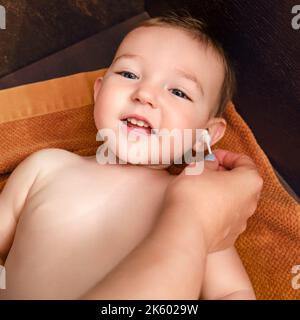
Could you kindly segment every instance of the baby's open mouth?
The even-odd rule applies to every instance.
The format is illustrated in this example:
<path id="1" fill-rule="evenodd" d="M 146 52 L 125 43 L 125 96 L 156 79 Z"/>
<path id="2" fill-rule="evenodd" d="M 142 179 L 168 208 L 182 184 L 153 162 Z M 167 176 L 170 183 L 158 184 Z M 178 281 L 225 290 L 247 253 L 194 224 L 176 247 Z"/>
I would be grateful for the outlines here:
<path id="1" fill-rule="evenodd" d="M 120 120 L 127 126 L 128 133 L 129 132 L 133 131 L 135 133 L 139 133 L 149 135 L 151 135 L 151 130 L 152 128 L 150 124 L 147 120 L 144 120 L 138 119 L 134 117 L 127 117 L 123 119 Z"/>

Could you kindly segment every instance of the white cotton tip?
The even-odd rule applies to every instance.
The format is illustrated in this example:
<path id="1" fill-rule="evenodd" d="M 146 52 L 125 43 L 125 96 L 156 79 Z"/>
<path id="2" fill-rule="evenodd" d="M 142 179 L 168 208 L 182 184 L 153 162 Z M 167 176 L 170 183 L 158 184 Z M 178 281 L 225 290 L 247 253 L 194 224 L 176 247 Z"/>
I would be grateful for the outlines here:
<path id="1" fill-rule="evenodd" d="M 209 143 L 207 143 L 208 150 L 209 154 L 212 154 L 211 148 Z"/>
<path id="2" fill-rule="evenodd" d="M 203 129 L 203 136 L 204 140 L 207 145 L 208 150 L 209 154 L 212 154 L 211 147 L 210 148 L 211 138 L 207 130 L 205 129 Z"/>

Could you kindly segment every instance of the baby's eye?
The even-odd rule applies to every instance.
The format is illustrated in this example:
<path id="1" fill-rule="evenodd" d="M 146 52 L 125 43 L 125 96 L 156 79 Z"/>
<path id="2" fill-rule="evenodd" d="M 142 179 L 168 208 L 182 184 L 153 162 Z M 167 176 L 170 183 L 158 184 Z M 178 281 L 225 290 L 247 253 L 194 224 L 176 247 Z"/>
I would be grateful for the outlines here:
<path id="1" fill-rule="evenodd" d="M 179 95 L 175 94 L 178 96 L 186 99 L 191 100 L 184 92 L 178 89 L 172 89 L 173 91 L 181 93 L 181 94 Z"/>
<path id="2" fill-rule="evenodd" d="M 126 71 L 120 71 L 122 72 L 118 72 L 116 73 L 121 75 L 124 74 L 131 75 L 137 78 L 136 75 L 130 72 Z M 135 78 L 129 77 L 129 79 L 133 79 Z M 128 78 L 126 76 L 123 77 Z"/>

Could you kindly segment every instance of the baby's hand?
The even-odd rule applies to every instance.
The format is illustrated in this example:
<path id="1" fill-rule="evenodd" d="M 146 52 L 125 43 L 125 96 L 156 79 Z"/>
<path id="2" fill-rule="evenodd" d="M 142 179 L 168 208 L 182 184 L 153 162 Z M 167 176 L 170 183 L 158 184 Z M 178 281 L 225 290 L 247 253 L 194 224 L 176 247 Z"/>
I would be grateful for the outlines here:
<path id="1" fill-rule="evenodd" d="M 202 230 L 208 252 L 218 251 L 232 246 L 239 235 L 245 230 L 247 220 L 255 211 L 259 198 L 262 189 L 263 181 L 254 163 L 248 156 L 231 152 L 224 150 L 215 150 L 216 161 L 205 161 L 205 168 L 201 175 L 186 175 L 184 171 L 171 182 L 166 191 L 164 206 L 173 210 L 181 210 L 183 219 L 191 219 L 191 225 L 195 225 Z"/>

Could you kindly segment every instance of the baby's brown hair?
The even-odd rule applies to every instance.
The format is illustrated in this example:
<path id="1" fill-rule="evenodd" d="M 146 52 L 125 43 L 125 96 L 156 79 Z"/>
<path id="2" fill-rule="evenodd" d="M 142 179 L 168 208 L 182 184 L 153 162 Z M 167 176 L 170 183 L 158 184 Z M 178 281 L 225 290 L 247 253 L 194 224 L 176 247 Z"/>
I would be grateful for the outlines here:
<path id="1" fill-rule="evenodd" d="M 206 46 L 211 46 L 219 56 L 221 58 L 224 68 L 225 74 L 221 90 L 219 96 L 219 102 L 217 106 L 216 105 L 209 116 L 218 117 L 222 115 L 227 105 L 231 100 L 236 88 L 236 84 L 235 73 L 230 61 L 221 44 L 211 36 L 205 23 L 191 16 L 184 8 L 177 12 L 173 11 L 169 11 L 165 15 L 148 19 L 141 22 L 136 27 L 145 27 L 158 26 L 175 27 L 185 31 L 191 36 Z"/>

